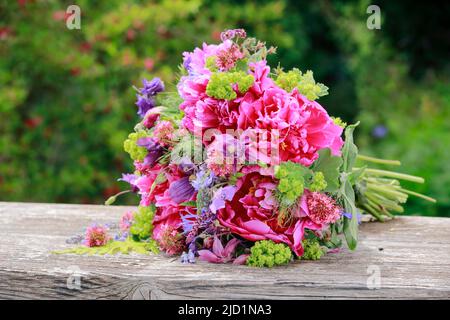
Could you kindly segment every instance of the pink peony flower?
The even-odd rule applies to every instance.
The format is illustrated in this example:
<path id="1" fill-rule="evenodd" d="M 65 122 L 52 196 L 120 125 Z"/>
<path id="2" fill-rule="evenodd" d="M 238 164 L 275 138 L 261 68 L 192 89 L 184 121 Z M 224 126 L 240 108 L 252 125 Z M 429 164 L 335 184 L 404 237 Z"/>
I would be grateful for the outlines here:
<path id="1" fill-rule="evenodd" d="M 236 129 L 239 115 L 239 100 L 232 101 L 218 100 L 210 97 L 206 95 L 207 78 L 198 77 L 194 79 L 185 79 L 181 81 L 178 87 L 179 92 L 184 101 L 179 108 L 184 111 L 185 115 L 182 121 L 182 125 L 197 136 L 201 136 L 207 129 L 214 129 L 220 132 L 224 133 L 227 128 Z"/>
<path id="2" fill-rule="evenodd" d="M 325 109 L 316 102 L 310 101 L 305 97 L 300 95 L 295 88 L 292 93 L 288 93 L 278 87 L 270 88 L 265 90 L 260 98 L 252 100 L 253 95 L 251 93 L 244 98 L 239 108 L 240 112 L 238 123 L 238 128 L 253 130 L 252 128 L 263 129 L 276 134 L 278 140 L 271 142 L 275 145 L 280 146 L 278 150 L 280 161 L 292 161 L 307 166 L 311 165 L 318 157 L 318 150 L 329 147 L 334 155 L 339 155 L 343 142 L 341 138 L 342 128 L 336 125 L 326 112 Z"/>
<path id="3" fill-rule="evenodd" d="M 135 180 L 135 185 L 138 189 L 138 192 L 141 196 L 140 206 L 148 206 L 155 201 L 155 195 L 158 195 L 164 193 L 164 191 L 168 189 L 169 181 L 159 182 L 161 183 L 155 183 L 155 180 L 161 177 L 160 174 L 164 167 L 158 164 L 151 168 L 142 165 L 140 169 L 143 174 Z"/>
<path id="4" fill-rule="evenodd" d="M 255 79 L 254 83 L 250 90 L 250 92 L 258 96 L 259 96 L 268 89 L 276 87 L 274 82 L 269 76 L 270 71 L 270 67 L 268 66 L 266 61 L 262 60 L 257 62 L 251 63 L 249 66 L 252 73 Z"/>
<path id="5" fill-rule="evenodd" d="M 292 95 L 298 100 L 303 111 L 308 115 L 307 120 L 304 125 L 307 135 L 306 140 L 312 150 L 318 150 L 326 148 L 330 148 L 333 155 L 340 156 L 341 152 L 340 151 L 344 143 L 341 137 L 343 131 L 342 127 L 336 125 L 323 107 L 318 103 L 314 101 L 310 101 L 304 96 L 298 93 L 297 89 L 293 89 Z"/>
<path id="6" fill-rule="evenodd" d="M 101 225 L 95 224 L 90 225 L 86 230 L 85 237 L 83 244 L 89 247 L 93 247 L 106 245 L 107 242 L 111 240 L 111 237 L 107 234 L 108 228 L 106 227 Z"/>
<path id="7" fill-rule="evenodd" d="M 320 230 L 321 226 L 316 224 L 308 217 L 300 217 L 300 214 L 296 215 L 289 225 L 279 225 L 276 207 L 276 200 L 274 199 L 273 192 L 276 187 L 275 182 L 271 176 L 263 176 L 255 167 L 243 177 L 239 179 L 236 185 L 237 190 L 232 201 L 228 201 L 224 209 L 219 210 L 218 219 L 222 225 L 229 228 L 231 232 L 251 241 L 256 241 L 269 239 L 278 243 L 282 242 L 290 246 L 293 251 L 300 257 L 303 253 L 302 242 L 305 228 L 313 230 Z"/>

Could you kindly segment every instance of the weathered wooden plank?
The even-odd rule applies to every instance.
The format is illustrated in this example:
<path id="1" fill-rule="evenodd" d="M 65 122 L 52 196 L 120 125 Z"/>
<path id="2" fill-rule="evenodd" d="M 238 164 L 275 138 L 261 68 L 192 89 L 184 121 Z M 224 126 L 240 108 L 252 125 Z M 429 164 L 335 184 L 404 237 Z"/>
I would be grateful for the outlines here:
<path id="1" fill-rule="evenodd" d="M 287 266 L 269 269 L 257 269 L 241 266 L 200 263 L 183 266 L 178 259 L 161 255 L 145 256 L 140 255 L 98 256 L 54 255 L 51 251 L 70 247 L 65 240 L 81 231 L 90 223 L 96 221 L 100 223 L 115 222 L 128 207 L 110 207 L 87 205 L 64 205 L 0 202 L 0 299 L 34 299 L 38 298 L 55 299 L 198 299 L 276 299 L 367 298 L 371 299 L 424 298 L 450 298 L 450 218 L 403 217 L 384 223 L 364 223 L 361 228 L 359 248 L 354 252 L 344 250 L 337 254 L 328 254 L 319 261 L 300 261 Z M 368 284 L 377 285 L 371 281 L 378 270 L 380 275 L 380 289 L 369 289 Z"/>

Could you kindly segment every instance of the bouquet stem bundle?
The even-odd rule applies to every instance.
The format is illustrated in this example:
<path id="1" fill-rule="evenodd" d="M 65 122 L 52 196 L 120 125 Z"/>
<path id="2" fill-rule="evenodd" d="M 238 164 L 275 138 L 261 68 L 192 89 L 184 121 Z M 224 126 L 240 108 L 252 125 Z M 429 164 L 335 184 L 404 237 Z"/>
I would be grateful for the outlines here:
<path id="1" fill-rule="evenodd" d="M 434 203 L 437 201 L 425 195 L 405 189 L 401 185 L 399 180 L 403 180 L 418 183 L 425 183 L 424 179 L 420 177 L 392 171 L 369 168 L 365 167 L 360 180 L 355 186 L 358 194 L 357 204 L 359 208 L 371 214 L 380 221 L 384 221 L 386 217 L 393 218 L 395 213 L 404 213 L 404 208 L 400 205 L 406 203 L 409 195 L 415 196 Z M 358 155 L 358 159 L 363 161 L 385 165 L 401 165 L 400 161 L 396 160 L 390 160 L 380 159 L 368 156 Z M 362 169 L 360 168 L 353 168 L 354 172 Z"/>

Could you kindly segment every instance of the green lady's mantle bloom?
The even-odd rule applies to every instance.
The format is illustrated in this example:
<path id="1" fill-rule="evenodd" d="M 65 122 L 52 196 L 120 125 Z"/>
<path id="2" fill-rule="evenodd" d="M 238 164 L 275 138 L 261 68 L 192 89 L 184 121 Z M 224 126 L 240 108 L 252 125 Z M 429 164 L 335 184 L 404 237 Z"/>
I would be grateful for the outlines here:
<path id="1" fill-rule="evenodd" d="M 212 73 L 206 89 L 207 96 L 213 97 L 217 99 L 231 100 L 236 99 L 237 95 L 232 85 L 237 85 L 237 88 L 240 93 L 245 93 L 252 85 L 254 81 L 254 77 L 242 71 L 237 71 L 233 72 L 216 72 Z"/>
<path id="2" fill-rule="evenodd" d="M 144 131 L 140 131 L 138 132 L 134 132 L 129 134 L 128 139 L 123 142 L 124 149 L 130 156 L 132 160 L 136 160 L 143 161 L 148 152 L 146 148 L 137 145 L 137 141 L 141 138 L 144 138 L 148 136 L 146 132 Z"/>
<path id="3" fill-rule="evenodd" d="M 139 206 L 137 212 L 135 213 L 133 218 L 134 220 L 130 228 L 130 233 L 134 240 L 138 241 L 139 240 L 144 240 L 150 238 L 153 230 L 153 224 L 154 208 L 151 206 L 147 207 Z"/>
<path id="4" fill-rule="evenodd" d="M 310 260 L 316 260 L 320 259 L 324 252 L 319 243 L 316 239 L 306 239 L 302 242 L 303 244 L 304 252 L 302 256 L 301 255 L 301 259 Z"/>
<path id="5" fill-rule="evenodd" d="M 291 92 L 295 88 L 297 88 L 299 92 L 305 96 L 310 100 L 315 100 L 320 97 L 328 94 L 328 87 L 320 83 L 316 83 L 313 76 L 313 72 L 309 70 L 303 74 L 298 68 L 294 68 L 287 72 L 281 71 L 275 81 L 277 85 L 286 91 Z"/>
<path id="6" fill-rule="evenodd" d="M 290 249 L 286 244 L 282 243 L 277 244 L 271 240 L 264 240 L 260 241 L 257 241 L 251 249 L 251 253 L 247 260 L 247 265 L 257 267 L 272 267 L 276 265 L 281 265 L 289 263 L 292 258 L 292 253 Z"/>

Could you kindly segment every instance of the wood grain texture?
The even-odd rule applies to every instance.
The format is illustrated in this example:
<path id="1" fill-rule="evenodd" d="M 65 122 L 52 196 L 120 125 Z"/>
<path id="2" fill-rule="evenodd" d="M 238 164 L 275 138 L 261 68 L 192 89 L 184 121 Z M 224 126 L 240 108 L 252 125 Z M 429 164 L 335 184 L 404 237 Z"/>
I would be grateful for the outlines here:
<path id="1" fill-rule="evenodd" d="M 299 261 L 286 266 L 269 269 L 259 269 L 242 266 L 208 264 L 200 262 L 193 265 L 180 264 L 179 259 L 162 255 L 134 255 L 98 256 L 54 255 L 51 251 L 72 247 L 65 242 L 71 236 L 81 233 L 86 226 L 92 222 L 106 223 L 115 222 L 128 207 L 110 207 L 87 205 L 66 205 L 0 202 L 0 299 L 323 299 L 362 298 L 375 299 L 450 298 L 450 218 L 403 217 L 384 223 L 364 223 L 360 229 L 360 242 L 355 253 L 344 249 L 340 253 L 328 254 L 318 261 Z M 379 270 L 381 282 L 379 289 L 369 289 L 367 284 L 374 270 Z"/>

